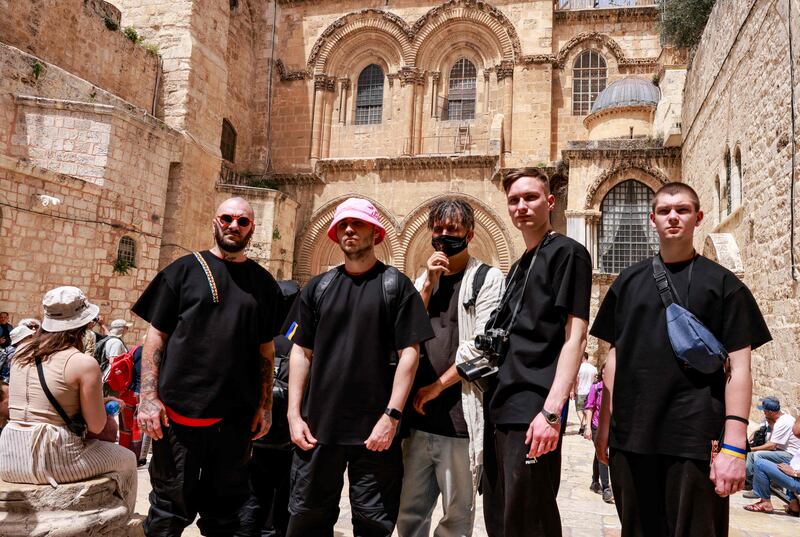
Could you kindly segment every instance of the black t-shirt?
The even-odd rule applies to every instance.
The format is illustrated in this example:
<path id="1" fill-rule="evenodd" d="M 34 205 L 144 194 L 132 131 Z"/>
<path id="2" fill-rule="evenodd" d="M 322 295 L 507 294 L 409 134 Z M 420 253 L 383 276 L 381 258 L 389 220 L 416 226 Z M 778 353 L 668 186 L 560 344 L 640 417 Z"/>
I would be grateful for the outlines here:
<path id="1" fill-rule="evenodd" d="M 458 327 L 458 310 L 462 306 L 459 300 L 459 292 L 464 274 L 464 270 L 457 274 L 440 277 L 437 289 L 430 298 L 428 311 L 435 336 L 426 342 L 421 350 L 420 362 L 415 378 L 415 382 L 404 413 L 409 427 L 434 434 L 451 437 L 469 437 L 461 402 L 461 383 L 448 387 L 437 397 L 424 405 L 425 414 L 421 415 L 413 409 L 412 401 L 417 390 L 432 383 L 453 365 L 460 341 Z"/>
<path id="2" fill-rule="evenodd" d="M 10 331 L 14 330 L 12 325 L 8 323 L 0 324 L 0 338 L 4 338 L 3 343 L 0 343 L 0 348 L 5 348 L 11 345 Z"/>
<path id="3" fill-rule="evenodd" d="M 515 425 L 529 424 L 542 408 L 555 376 L 558 359 L 566 338 L 565 329 L 568 316 L 588 320 L 590 295 L 592 282 L 592 267 L 589 253 L 581 244 L 565 236 L 554 233 L 543 241 L 525 287 L 522 306 L 510 331 L 507 354 L 501 358 L 494 391 L 490 405 L 490 418 L 494 424 Z M 532 250 L 525 253 L 517 263 L 520 267 L 515 272 L 513 267 L 507 279 L 508 295 L 497 315 L 496 327 L 507 327 L 520 296 L 527 271 L 536 250 Z"/>
<path id="4" fill-rule="evenodd" d="M 252 414 L 259 404 L 262 391 L 262 358 L 259 345 L 272 341 L 276 328 L 275 310 L 280 292 L 277 284 L 269 272 L 252 260 L 239 263 L 225 261 L 204 250 L 202 254 L 212 272 L 219 293 L 219 303 L 214 303 L 209 282 L 198 260 L 192 255 L 183 256 L 158 273 L 133 307 L 133 312 L 169 336 L 159 370 L 159 396 L 164 403 L 179 414 L 191 418 L 224 418 Z"/>
<path id="5" fill-rule="evenodd" d="M 408 278 L 399 273 L 396 319 L 390 319 L 384 296 L 382 275 L 387 267 L 378 261 L 369 271 L 358 275 L 347 274 L 343 265 L 337 268 L 339 274 L 328 286 L 319 305 L 319 324 L 315 321 L 314 294 L 322 275 L 315 277 L 301 291 L 297 314 L 297 327 L 292 342 L 314 351 L 302 413 L 316 439 L 323 444 L 360 445 L 366 440 L 389 402 L 394 378 L 393 352 L 422 342 L 434 336 L 421 298 Z"/>
<path id="6" fill-rule="evenodd" d="M 711 441 L 719 438 L 724 424 L 726 378 L 723 370 L 707 375 L 684 368 L 675 356 L 667 336 L 665 308 L 659 297 L 653 276 L 652 261 L 650 257 L 624 270 L 609 289 L 591 329 L 591 334 L 608 342 L 617 349 L 611 426 L 609 444 L 613 448 L 643 454 L 660 454 L 703 460 L 709 459 Z M 695 260 L 665 265 L 678 295 L 684 304 L 720 341 L 729 353 L 750 346 L 754 349 L 772 339 L 753 295 L 734 274 L 705 257 L 697 256 Z"/>

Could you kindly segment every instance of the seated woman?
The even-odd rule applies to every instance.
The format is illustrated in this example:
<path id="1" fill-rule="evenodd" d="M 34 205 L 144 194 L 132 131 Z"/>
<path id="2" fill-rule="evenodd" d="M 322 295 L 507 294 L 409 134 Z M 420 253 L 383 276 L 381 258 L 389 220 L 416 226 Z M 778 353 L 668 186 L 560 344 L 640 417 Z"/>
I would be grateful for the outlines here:
<path id="1" fill-rule="evenodd" d="M 43 299 L 44 317 L 40 330 L 18 348 L 11 366 L 9 390 L 9 421 L 0 438 L 0 476 L 5 482 L 53 485 L 85 480 L 105 474 L 117 483 L 117 492 L 132 515 L 136 499 L 137 477 L 136 459 L 132 452 L 116 444 L 95 439 L 87 440 L 73 433 L 49 399 L 40 381 L 37 360 L 40 364 L 45 384 L 70 421 L 82 418 L 89 433 L 99 434 L 107 424 L 99 365 L 92 356 L 82 353 L 82 339 L 88 323 L 98 314 L 98 307 L 89 303 L 79 288 L 66 286 L 50 290 Z"/>
<path id="2" fill-rule="evenodd" d="M 791 499 L 786 508 L 786 513 L 792 516 L 800 516 L 800 504 L 797 499 L 800 494 L 800 452 L 796 452 L 788 464 L 784 463 L 778 464 L 769 460 L 761 459 L 756 460 L 754 467 L 753 482 L 753 492 L 761 499 L 757 502 L 743 507 L 748 511 L 771 513 L 775 510 L 770 499 L 771 495 L 770 488 L 772 484 L 787 490 Z M 795 436 L 800 437 L 800 416 L 798 416 L 793 427 L 792 431 Z"/>

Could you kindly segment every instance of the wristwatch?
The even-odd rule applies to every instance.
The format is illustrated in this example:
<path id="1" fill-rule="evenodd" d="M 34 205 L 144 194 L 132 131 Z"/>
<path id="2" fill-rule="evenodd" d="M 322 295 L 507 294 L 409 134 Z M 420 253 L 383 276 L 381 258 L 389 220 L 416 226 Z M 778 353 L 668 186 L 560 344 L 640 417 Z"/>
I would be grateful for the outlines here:
<path id="1" fill-rule="evenodd" d="M 384 410 L 384 414 L 396 420 L 400 420 L 402 417 L 402 412 L 396 409 L 389 407 L 388 407 Z"/>
<path id="2" fill-rule="evenodd" d="M 547 411 L 544 407 L 541 411 L 541 413 L 546 420 L 550 425 L 559 425 L 561 422 L 561 416 L 558 414 L 551 413 Z"/>

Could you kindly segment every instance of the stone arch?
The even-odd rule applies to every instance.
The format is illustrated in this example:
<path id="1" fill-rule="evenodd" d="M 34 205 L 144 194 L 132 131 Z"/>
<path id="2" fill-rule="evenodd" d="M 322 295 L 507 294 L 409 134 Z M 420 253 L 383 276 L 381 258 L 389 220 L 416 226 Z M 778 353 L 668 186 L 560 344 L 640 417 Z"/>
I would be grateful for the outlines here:
<path id="1" fill-rule="evenodd" d="M 412 28 L 414 65 L 421 67 L 427 66 L 430 60 L 427 56 L 431 50 L 441 50 L 443 42 L 452 43 L 453 33 L 447 30 L 460 29 L 480 35 L 482 40 L 493 45 L 498 62 L 503 61 L 513 62 L 521 56 L 520 42 L 515 27 L 500 10 L 486 3 L 467 0 L 452 0 L 430 10 L 417 21 Z"/>
<path id="2" fill-rule="evenodd" d="M 570 57 L 575 49 L 585 42 L 594 43 L 598 45 L 614 58 L 617 64 L 623 64 L 627 61 L 624 53 L 621 47 L 614 39 L 607 35 L 599 32 L 585 32 L 575 36 L 566 43 L 560 50 L 556 56 L 555 63 L 559 69 L 563 69 L 568 63 L 567 61 Z"/>
<path id="3" fill-rule="evenodd" d="M 420 256 L 423 262 L 430 254 L 430 236 L 427 228 L 428 210 L 430 203 L 437 199 L 448 197 L 459 197 L 464 199 L 474 208 L 476 225 L 476 236 L 472 244 L 472 252 L 479 258 L 486 262 L 495 264 L 506 274 L 513 263 L 513 247 L 508 231 L 500 218 L 492 208 L 476 197 L 464 194 L 447 193 L 429 199 L 419 205 L 409 213 L 400 226 L 400 245 L 403 255 L 402 259 L 404 272 L 412 278 L 420 275 L 415 273 L 419 267 Z M 493 249 L 496 254 L 492 259 L 480 253 L 484 251 L 489 251 Z"/>
<path id="4" fill-rule="evenodd" d="M 634 179 L 646 185 L 654 192 L 664 184 L 670 181 L 669 177 L 658 168 L 642 163 L 627 163 L 619 166 L 602 173 L 591 185 L 587 191 L 584 209 L 589 210 L 599 210 L 602 201 L 611 189 L 618 184 L 629 179 Z"/>
<path id="5" fill-rule="evenodd" d="M 327 238 L 326 234 L 336 208 L 340 203 L 357 194 L 349 194 L 332 199 L 318 209 L 311 217 L 308 224 L 299 236 L 299 247 L 295 277 L 302 285 L 326 268 L 323 264 L 326 260 L 332 259 L 333 254 L 338 250 L 338 246 Z M 385 240 L 375 248 L 379 259 L 388 264 L 398 266 L 398 260 L 402 260 L 402 251 L 398 235 L 399 226 L 397 220 L 387 208 L 373 199 L 359 194 L 357 196 L 366 199 L 374 205 L 380 214 L 380 220 L 387 231 Z M 341 258 L 336 264 L 342 263 Z"/>
<path id="6" fill-rule="evenodd" d="M 385 33 L 370 30 L 351 35 L 340 41 L 335 49 L 329 54 L 325 68 L 327 74 L 339 77 L 348 77 L 355 81 L 362 68 L 371 63 L 378 64 L 384 71 L 385 75 L 399 71 L 404 64 L 401 51 L 393 37 Z"/>
<path id="7" fill-rule="evenodd" d="M 328 61 L 333 51 L 345 41 L 355 36 L 367 34 L 382 35 L 394 43 L 399 56 L 403 61 L 403 65 L 411 65 L 413 61 L 413 53 L 411 47 L 411 30 L 402 18 L 392 13 L 377 9 L 364 9 L 359 11 L 342 16 L 327 27 L 316 41 L 307 61 L 308 68 L 314 73 L 323 73 L 329 71 Z"/>

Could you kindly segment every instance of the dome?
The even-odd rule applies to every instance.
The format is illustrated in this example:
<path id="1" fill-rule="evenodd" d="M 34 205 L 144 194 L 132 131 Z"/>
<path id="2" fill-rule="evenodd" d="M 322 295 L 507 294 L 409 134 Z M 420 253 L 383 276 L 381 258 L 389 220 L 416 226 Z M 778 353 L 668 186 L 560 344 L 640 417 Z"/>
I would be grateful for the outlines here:
<path id="1" fill-rule="evenodd" d="M 660 90 L 648 80 L 637 77 L 627 77 L 611 84 L 604 89 L 597 97 L 591 109 L 591 114 L 610 109 L 631 106 L 650 106 L 655 107 L 660 99 Z"/>

